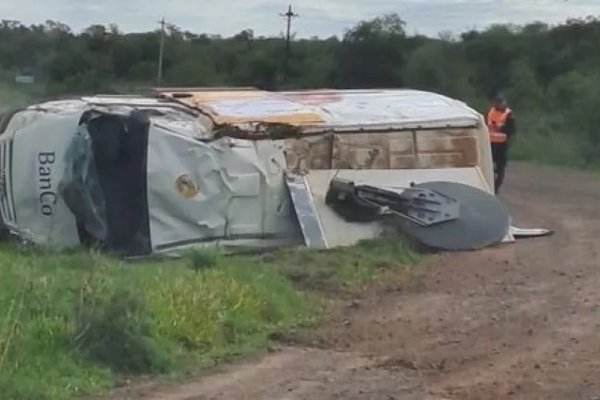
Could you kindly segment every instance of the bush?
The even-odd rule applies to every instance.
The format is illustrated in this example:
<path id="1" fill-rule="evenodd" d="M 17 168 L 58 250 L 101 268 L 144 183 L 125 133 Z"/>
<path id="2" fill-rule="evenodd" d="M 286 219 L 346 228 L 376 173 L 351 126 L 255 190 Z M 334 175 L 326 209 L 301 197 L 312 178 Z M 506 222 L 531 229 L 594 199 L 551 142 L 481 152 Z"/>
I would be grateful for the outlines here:
<path id="1" fill-rule="evenodd" d="M 218 262 L 218 256 L 216 252 L 203 249 L 194 249 L 189 253 L 188 257 L 189 261 L 189 265 L 191 269 L 197 272 L 206 269 L 214 268 Z"/>
<path id="2" fill-rule="evenodd" d="M 158 338 L 152 337 L 152 321 L 149 317 L 144 301 L 132 293 L 120 289 L 108 297 L 91 294 L 83 297 L 76 318 L 76 328 L 74 340 L 76 348 L 93 362 L 109 367 L 112 371 L 132 374 L 155 373 L 164 373 L 170 370 L 173 364 L 168 347 L 161 343 Z"/>

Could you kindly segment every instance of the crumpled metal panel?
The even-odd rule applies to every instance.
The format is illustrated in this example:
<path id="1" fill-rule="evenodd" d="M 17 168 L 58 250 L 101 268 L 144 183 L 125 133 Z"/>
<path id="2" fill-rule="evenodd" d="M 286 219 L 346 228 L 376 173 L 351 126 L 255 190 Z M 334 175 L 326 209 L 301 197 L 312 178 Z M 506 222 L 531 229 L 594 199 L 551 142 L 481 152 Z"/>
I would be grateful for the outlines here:
<path id="1" fill-rule="evenodd" d="M 152 246 L 155 251 L 178 248 L 195 243 L 210 242 L 214 243 L 225 240 L 252 240 L 256 243 L 269 239 L 286 239 L 289 243 L 297 240 L 298 230 L 285 184 L 282 165 L 285 161 L 276 155 L 274 149 L 256 148 L 254 142 L 227 138 L 209 143 L 204 143 L 173 134 L 153 124 L 150 131 L 147 162 L 148 200 Z M 264 142 L 262 146 L 274 146 L 273 142 Z"/>
<path id="2" fill-rule="evenodd" d="M 297 218 L 303 234 L 305 245 L 310 248 L 317 249 L 326 249 L 328 246 L 325 238 L 325 234 L 310 190 L 305 175 L 287 174 L 286 178 L 286 183 L 291 195 Z"/>
<path id="3" fill-rule="evenodd" d="M 283 142 L 283 150 L 286 158 L 287 168 L 292 171 L 298 173 L 304 173 L 312 169 L 332 169 L 333 135 L 327 134 L 317 136 L 307 137 L 299 139 L 288 139 Z"/>
<path id="4" fill-rule="evenodd" d="M 307 171 L 311 169 L 401 169 L 424 168 L 463 167 L 477 166 L 480 161 L 478 146 L 478 131 L 474 129 L 448 130 L 416 131 L 406 131 L 383 133 L 369 132 L 346 134 L 327 134 L 319 136 L 285 140 L 285 150 L 289 169 L 295 171 Z"/>
<path id="5" fill-rule="evenodd" d="M 361 240 L 376 238 L 382 231 L 382 225 L 376 222 L 364 223 L 355 223 L 347 222 L 338 216 L 333 209 L 325 203 L 325 198 L 331 179 L 335 177 L 352 181 L 358 184 L 364 184 L 400 192 L 409 187 L 412 182 L 416 184 L 432 181 L 447 181 L 461 183 L 492 193 L 493 191 L 486 182 L 481 170 L 477 167 L 463 168 L 408 169 L 404 170 L 313 170 L 307 176 L 307 180 L 324 233 L 326 242 L 329 248 L 354 245 Z M 515 240 L 508 231 L 504 242 L 510 242 Z"/>
<path id="6" fill-rule="evenodd" d="M 414 134 L 410 130 L 404 132 L 380 133 L 340 134 L 334 135 L 332 158 L 332 169 L 398 169 L 415 168 L 417 164 L 414 141 Z"/>

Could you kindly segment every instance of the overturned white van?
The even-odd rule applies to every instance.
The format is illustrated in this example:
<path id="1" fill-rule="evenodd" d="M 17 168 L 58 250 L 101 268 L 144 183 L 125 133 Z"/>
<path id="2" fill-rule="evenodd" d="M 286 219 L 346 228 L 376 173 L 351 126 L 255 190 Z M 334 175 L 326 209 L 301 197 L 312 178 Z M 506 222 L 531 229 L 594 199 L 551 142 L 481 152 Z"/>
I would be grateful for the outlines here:
<path id="1" fill-rule="evenodd" d="M 142 256 L 206 244 L 269 246 L 293 244 L 329 247 L 349 245 L 378 233 L 378 223 L 357 225 L 338 217 L 324 201 L 332 176 L 383 187 L 405 188 L 414 183 L 437 181 L 459 182 L 493 194 L 493 171 L 488 135 L 482 116 L 462 102 L 432 93 L 410 90 L 324 90 L 289 92 L 269 92 L 251 89 L 182 89 L 159 89 L 149 96 L 95 96 L 37 104 L 5 115 L 0 123 L 0 209 L 4 228 L 25 241 L 57 248 L 96 245 L 125 256 Z M 294 186 L 304 188 L 312 215 L 318 226 L 318 239 L 307 237 L 301 207 L 294 207 Z"/>

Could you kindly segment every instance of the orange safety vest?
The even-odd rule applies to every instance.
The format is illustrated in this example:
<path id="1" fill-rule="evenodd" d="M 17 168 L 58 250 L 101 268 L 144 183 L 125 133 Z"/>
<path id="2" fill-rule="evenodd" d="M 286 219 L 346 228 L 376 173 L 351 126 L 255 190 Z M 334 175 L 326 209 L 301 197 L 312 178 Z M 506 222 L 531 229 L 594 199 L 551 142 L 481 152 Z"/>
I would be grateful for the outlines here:
<path id="1" fill-rule="evenodd" d="M 505 125 L 508 117 L 511 111 L 508 107 L 503 111 L 498 110 L 494 107 L 492 107 L 489 112 L 487 118 L 487 122 L 490 138 L 491 143 L 505 143 L 507 140 L 507 135 L 501 131 Z"/>

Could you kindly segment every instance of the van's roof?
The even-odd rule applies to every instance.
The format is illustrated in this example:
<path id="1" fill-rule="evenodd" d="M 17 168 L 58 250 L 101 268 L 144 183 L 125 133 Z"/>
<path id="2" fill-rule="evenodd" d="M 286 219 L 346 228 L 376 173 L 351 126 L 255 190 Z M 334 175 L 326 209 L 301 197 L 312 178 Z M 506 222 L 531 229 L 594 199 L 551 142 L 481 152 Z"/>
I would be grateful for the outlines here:
<path id="1" fill-rule="evenodd" d="M 277 92 L 272 92 L 248 88 L 201 88 L 163 88 L 154 90 L 162 97 L 172 99 L 206 113 L 218 124 L 240 124 L 256 122 L 285 123 L 295 125 L 322 127 L 353 128 L 363 126 L 387 126 L 391 128 L 413 128 L 466 127 L 475 126 L 481 118 L 480 114 L 460 101 L 434 93 L 416 90 L 398 89 L 364 90 L 316 90 Z"/>
<path id="2" fill-rule="evenodd" d="M 236 125 L 243 127 L 255 123 L 289 124 L 301 127 L 303 133 L 330 131 L 398 130 L 476 127 L 482 120 L 482 116 L 463 102 L 431 92 L 403 89 L 353 90 L 317 90 L 274 92 L 264 91 L 251 88 L 163 88 L 154 90 L 155 94 L 150 96 L 97 95 L 67 100 L 56 100 L 32 106 L 28 109 L 39 109 L 59 113 L 73 111 L 91 106 L 98 106 L 112 110 L 138 108 L 161 109 L 162 115 L 153 117 L 169 124 L 175 124 L 180 128 L 193 127 L 194 135 L 210 136 L 213 128 L 206 118 L 199 118 L 200 113 L 206 115 L 217 125 Z"/>

